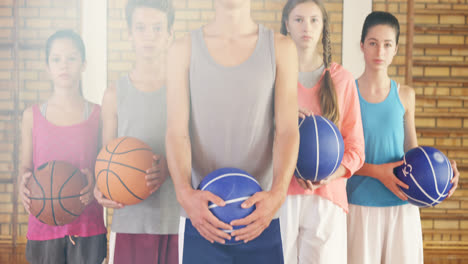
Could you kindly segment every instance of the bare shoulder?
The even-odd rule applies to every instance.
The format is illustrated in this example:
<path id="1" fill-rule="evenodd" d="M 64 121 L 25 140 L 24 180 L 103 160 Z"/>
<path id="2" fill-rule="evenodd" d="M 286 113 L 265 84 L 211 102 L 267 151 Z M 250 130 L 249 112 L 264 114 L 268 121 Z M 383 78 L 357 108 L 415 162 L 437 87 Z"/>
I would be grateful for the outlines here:
<path id="1" fill-rule="evenodd" d="M 33 111 L 32 106 L 30 106 L 26 108 L 23 112 L 23 125 L 25 121 L 31 122 L 32 124 L 33 116 Z"/>
<path id="2" fill-rule="evenodd" d="M 105 90 L 102 101 L 102 106 L 104 106 L 105 108 L 106 105 L 116 103 L 117 97 L 117 91 L 116 84 L 112 84 Z"/>
<path id="3" fill-rule="evenodd" d="M 295 49 L 295 45 L 293 41 L 290 38 L 279 33 L 275 33 L 274 36 L 275 46 L 278 51 L 286 51 Z"/>
<path id="4" fill-rule="evenodd" d="M 105 90 L 102 101 L 101 108 L 101 113 L 104 117 L 105 116 L 109 117 L 116 114 L 117 112 L 117 91 L 116 84 L 112 84 Z"/>
<path id="5" fill-rule="evenodd" d="M 405 85 L 401 85 L 400 88 L 400 92 L 399 92 L 401 96 L 408 97 L 415 97 L 415 92 L 414 88 L 410 87 L 412 86 Z"/>
<path id="6" fill-rule="evenodd" d="M 400 86 L 399 95 L 400 99 L 406 110 L 411 109 L 413 109 L 415 106 L 415 89 L 410 86 L 406 85 L 402 85 Z"/>
<path id="7" fill-rule="evenodd" d="M 275 33 L 274 41 L 275 43 L 275 47 L 276 63 L 279 67 L 280 66 L 282 65 L 284 61 L 288 62 L 287 64 L 293 60 L 297 61 L 297 50 L 295 45 L 293 41 L 288 37 L 278 33 Z"/>

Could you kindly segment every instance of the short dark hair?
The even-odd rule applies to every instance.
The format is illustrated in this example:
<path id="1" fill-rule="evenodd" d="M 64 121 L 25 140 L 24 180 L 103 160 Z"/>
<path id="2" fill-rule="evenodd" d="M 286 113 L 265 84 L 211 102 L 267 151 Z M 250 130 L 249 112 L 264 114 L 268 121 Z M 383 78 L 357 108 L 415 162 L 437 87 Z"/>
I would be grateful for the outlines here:
<path id="1" fill-rule="evenodd" d="M 80 53 L 82 62 L 86 61 L 86 52 L 84 43 L 80 35 L 75 32 L 74 31 L 69 29 L 64 29 L 66 30 L 60 30 L 56 32 L 47 39 L 45 50 L 46 56 L 46 60 L 47 66 L 49 63 L 49 58 L 51 49 L 53 44 L 55 40 L 60 39 L 70 39 L 79 52 Z"/>
<path id="2" fill-rule="evenodd" d="M 139 7 L 153 8 L 161 11 L 166 14 L 167 18 L 167 30 L 170 31 L 174 23 L 174 14 L 175 12 L 171 0 L 128 0 L 125 11 L 127 23 L 130 29 L 131 28 L 133 15 L 135 9 Z"/>
<path id="3" fill-rule="evenodd" d="M 396 44 L 398 44 L 399 40 L 400 30 L 400 26 L 398 20 L 395 16 L 388 12 L 379 11 L 375 11 L 371 13 L 366 17 L 362 30 L 361 39 L 361 43 L 364 43 L 365 39 L 370 28 L 377 25 L 387 25 L 394 29 L 395 30 L 396 38 Z"/>

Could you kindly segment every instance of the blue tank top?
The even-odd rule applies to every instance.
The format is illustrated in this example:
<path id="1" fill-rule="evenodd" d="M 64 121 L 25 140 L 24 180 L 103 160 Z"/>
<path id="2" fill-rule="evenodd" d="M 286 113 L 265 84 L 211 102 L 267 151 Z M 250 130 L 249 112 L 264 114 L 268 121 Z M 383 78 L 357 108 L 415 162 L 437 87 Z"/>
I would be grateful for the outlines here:
<path id="1" fill-rule="evenodd" d="M 391 79 L 391 88 L 389 93 L 385 100 L 379 103 L 369 103 L 360 94 L 357 79 L 356 84 L 358 90 L 365 141 L 365 162 L 371 164 L 383 164 L 397 161 L 402 159 L 404 155 L 404 118 L 405 110 L 399 98 L 397 85 L 395 81 Z M 407 203 L 396 196 L 378 180 L 374 178 L 366 176 L 353 175 L 347 182 L 347 193 L 349 203 L 364 206 L 373 206 L 380 207 L 402 205 Z"/>

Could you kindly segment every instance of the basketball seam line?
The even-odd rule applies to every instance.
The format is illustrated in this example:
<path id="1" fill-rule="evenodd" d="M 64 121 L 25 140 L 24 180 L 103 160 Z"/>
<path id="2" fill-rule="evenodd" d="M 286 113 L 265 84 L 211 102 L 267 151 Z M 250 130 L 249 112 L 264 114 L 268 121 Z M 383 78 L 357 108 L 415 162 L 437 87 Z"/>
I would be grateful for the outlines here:
<path id="1" fill-rule="evenodd" d="M 109 177 L 109 172 L 110 162 L 109 162 L 107 168 L 106 179 L 106 183 L 108 194 L 110 199 L 113 200 L 111 195 L 108 181 Z M 121 143 L 127 139 L 129 137 L 123 137 L 120 142 L 117 144 L 112 152 L 110 158 L 109 156 L 109 161 L 111 161 L 115 151 Z M 109 152 L 108 148 L 108 144 L 105 149 Z"/>
<path id="2" fill-rule="evenodd" d="M 34 180 L 35 180 L 37 185 L 38 185 L 41 190 L 42 196 L 43 196 L 42 201 L 43 201 L 41 210 L 37 213 L 35 217 L 38 218 L 42 213 L 45 208 L 45 192 L 38 180 L 36 176 L 34 170 L 32 174 Z"/>
<path id="3" fill-rule="evenodd" d="M 114 171 L 109 169 L 110 170 L 101 170 L 101 172 L 104 171 L 106 171 L 108 176 L 109 171 L 110 172 L 121 182 L 122 186 L 126 188 L 128 192 L 134 196 L 136 198 L 140 200 L 144 200 L 138 196 L 131 191 L 121 179 Z"/>
<path id="4" fill-rule="evenodd" d="M 62 202 L 61 201 L 61 193 L 66 183 L 68 183 L 73 176 L 77 173 L 78 169 L 76 169 L 72 174 L 62 185 L 59 191 L 58 196 L 59 199 L 58 200 L 60 205 L 64 211 L 74 216 L 78 216 L 78 215 L 71 212 L 63 206 Z M 54 200 L 51 200 L 51 204 L 53 201 Z M 52 195 L 51 198 L 53 197 Z M 81 204 L 81 201 L 80 202 Z"/>
<path id="5" fill-rule="evenodd" d="M 412 173 L 409 173 L 409 175 L 411 179 L 416 185 L 416 186 L 426 197 L 427 198 L 433 202 L 432 204 L 434 204 L 436 202 L 441 202 L 438 200 L 442 197 L 448 196 L 446 195 L 448 194 L 444 195 L 439 195 L 439 198 L 435 199 L 428 194 L 426 192 L 419 184 L 414 177 Z M 406 154 L 404 157 L 404 162 L 405 166 L 407 164 L 406 159 Z M 409 196 L 404 189 L 400 188 L 405 194 L 409 197 Z M 411 197 L 410 198 L 414 200 L 418 201 L 420 201 Z M 427 204 L 429 203 L 424 203 Z"/>
<path id="6" fill-rule="evenodd" d="M 249 196 L 246 196 L 237 198 L 233 199 L 227 200 L 225 202 L 226 205 L 233 203 L 239 202 L 240 201 L 244 201 L 251 197 Z M 219 207 L 218 205 L 213 203 L 213 204 L 208 207 L 210 209 L 214 208 Z"/>
<path id="7" fill-rule="evenodd" d="M 59 198 L 59 197 L 52 198 L 48 198 L 32 197 L 28 197 L 29 199 L 34 200 L 43 200 L 43 199 L 48 201 L 52 200 L 65 199 L 69 199 L 79 197 L 83 195 L 80 194 L 76 194 L 78 195 L 64 196 Z M 89 191 L 83 194 L 84 195 L 86 194 L 89 193 Z"/>
<path id="8" fill-rule="evenodd" d="M 319 139 L 317 123 L 315 116 L 314 114 L 312 117 L 315 125 L 316 139 L 315 138 L 316 142 L 317 149 L 316 152 L 316 173 L 314 178 L 314 182 L 316 182 L 317 181 L 319 166 L 320 155 L 319 148 L 320 150 Z"/>
<path id="9" fill-rule="evenodd" d="M 337 168 L 340 154 L 340 144 L 339 140 L 338 135 L 335 130 L 333 126 L 331 124 L 327 119 L 323 118 L 325 122 L 326 122 L 333 132 L 334 133 L 337 144 L 337 155 L 335 164 L 333 169 L 331 173 L 333 173 L 336 169 Z M 329 177 L 331 175 L 330 173 Z"/>
<path id="10" fill-rule="evenodd" d="M 129 165 L 124 164 L 119 162 L 108 160 L 101 159 L 97 159 L 96 161 L 107 162 L 114 164 L 116 164 L 129 168 L 133 169 L 146 174 L 146 171 Z"/>
<path id="11" fill-rule="evenodd" d="M 50 180 L 51 182 L 50 187 L 51 193 L 51 197 L 53 197 L 53 175 L 55 167 L 55 161 L 52 162 L 52 167 L 50 176 L 51 180 Z M 54 209 L 53 202 L 49 203 L 51 204 L 51 208 L 52 214 L 53 219 L 56 226 L 58 225 L 55 218 L 55 214 Z"/>
<path id="12" fill-rule="evenodd" d="M 109 151 L 108 146 L 106 146 L 106 150 L 110 153 L 114 154 L 115 155 L 119 155 L 128 154 L 128 153 L 140 150 L 146 150 L 152 152 L 152 149 L 146 148 L 139 148 L 130 150 L 123 152 L 113 152 Z M 121 143 L 120 141 L 119 145 Z M 128 138 L 127 136 L 126 138 Z"/>
<path id="13" fill-rule="evenodd" d="M 239 173 L 226 173 L 219 176 L 214 179 L 210 180 L 201 190 L 203 191 L 204 190 L 215 181 L 226 177 L 237 176 L 245 177 L 246 178 L 255 182 L 259 185 L 260 185 L 256 179 L 252 178 L 252 177 L 245 174 Z"/>
<path id="14" fill-rule="evenodd" d="M 429 164 L 432 172 L 432 175 L 434 179 L 434 186 L 436 190 L 438 196 L 439 195 L 440 197 L 441 193 L 439 191 L 436 177 L 434 169 L 431 161 L 428 155 L 425 150 L 421 147 L 418 147 L 423 153 Z"/>

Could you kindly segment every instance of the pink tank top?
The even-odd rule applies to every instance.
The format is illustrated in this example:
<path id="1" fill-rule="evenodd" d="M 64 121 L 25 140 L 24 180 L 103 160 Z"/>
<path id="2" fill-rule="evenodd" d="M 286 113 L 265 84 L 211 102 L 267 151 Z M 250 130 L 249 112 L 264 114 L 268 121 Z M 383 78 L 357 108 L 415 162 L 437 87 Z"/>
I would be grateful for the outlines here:
<path id="1" fill-rule="evenodd" d="M 96 105 L 91 114 L 87 120 L 70 126 L 57 126 L 49 122 L 41 113 L 38 104 L 32 107 L 33 113 L 33 126 L 32 130 L 33 144 L 33 159 L 34 169 L 46 162 L 54 160 L 60 160 L 68 162 L 78 168 L 93 171 L 98 149 L 99 121 L 100 117 L 100 107 Z M 63 226 L 51 226 L 43 223 L 30 214 L 29 219 L 27 237 L 28 240 L 47 240 L 61 238 L 69 235 L 76 236 L 87 237 L 106 233 L 103 218 L 103 208 L 95 200 L 85 208 L 82 214 L 71 223 Z"/>

